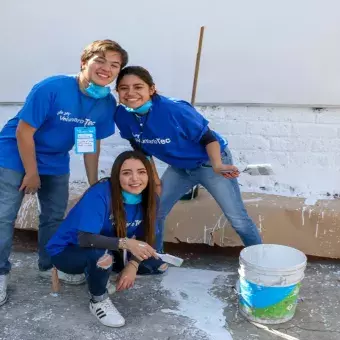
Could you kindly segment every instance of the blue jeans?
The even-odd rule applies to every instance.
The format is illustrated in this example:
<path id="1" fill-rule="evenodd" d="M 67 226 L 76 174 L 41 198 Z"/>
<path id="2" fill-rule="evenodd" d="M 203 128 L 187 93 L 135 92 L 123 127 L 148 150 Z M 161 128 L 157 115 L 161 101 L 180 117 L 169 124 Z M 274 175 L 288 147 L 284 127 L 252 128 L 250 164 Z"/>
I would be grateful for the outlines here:
<path id="1" fill-rule="evenodd" d="M 114 257 L 113 265 L 107 269 L 100 268 L 97 264 L 98 260 L 105 254 L 106 249 L 88 248 L 84 248 L 76 246 L 68 246 L 59 254 L 52 256 L 52 263 L 57 269 L 68 274 L 79 274 L 86 273 L 89 290 L 92 296 L 98 297 L 106 295 L 107 291 L 106 287 L 111 271 L 120 272 L 124 267 L 123 259 L 120 252 L 116 251 L 108 251 L 108 253 Z M 142 275 L 159 274 L 164 272 L 157 270 L 164 262 L 158 259 L 152 258 L 141 262 L 137 273 Z"/>
<path id="2" fill-rule="evenodd" d="M 39 257 L 39 270 L 49 270 L 52 266 L 51 261 L 49 256 L 45 250 L 45 246 L 63 219 L 68 201 L 68 194 L 69 174 L 57 176 L 45 175 L 40 175 L 41 187 L 38 192 L 41 209 L 38 237 Z M 0 168 L 0 276 L 9 273 L 11 266 L 9 259 L 12 245 L 14 229 L 14 224 L 25 193 L 19 191 L 24 175 L 24 174 L 14 171 L 10 169 Z"/>
<path id="3" fill-rule="evenodd" d="M 68 274 L 83 274 L 85 271 L 90 294 L 97 297 L 105 295 L 108 292 L 106 287 L 112 268 L 112 266 L 107 269 L 100 268 L 97 264 L 98 260 L 105 254 L 105 249 L 87 248 L 81 248 L 77 246 L 68 246 L 59 254 L 52 256 L 52 263 L 57 269 Z"/>
<path id="4" fill-rule="evenodd" d="M 195 185 L 200 184 L 204 186 L 217 202 L 228 220 L 240 237 L 245 246 L 248 246 L 262 243 L 261 237 L 256 226 L 248 214 L 243 203 L 237 179 L 226 179 L 220 175 L 215 173 L 212 168 L 210 162 L 208 162 L 195 169 L 180 169 L 169 166 L 166 170 L 162 177 L 162 192 L 160 200 L 160 207 L 158 215 L 158 228 L 162 234 L 161 241 L 163 243 L 165 223 L 166 217 L 179 199 Z M 225 148 L 221 155 L 223 164 L 233 164 L 232 157 L 229 149 Z M 157 249 L 161 248 L 163 244 L 157 244 Z"/>

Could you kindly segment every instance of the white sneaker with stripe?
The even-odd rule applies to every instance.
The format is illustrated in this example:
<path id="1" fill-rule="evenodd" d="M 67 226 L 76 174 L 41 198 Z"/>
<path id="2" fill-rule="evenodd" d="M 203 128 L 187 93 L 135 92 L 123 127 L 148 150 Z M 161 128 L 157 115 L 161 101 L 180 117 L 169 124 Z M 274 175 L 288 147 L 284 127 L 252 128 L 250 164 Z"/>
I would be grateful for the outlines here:
<path id="1" fill-rule="evenodd" d="M 91 299 L 89 307 L 92 314 L 104 325 L 110 327 L 121 327 L 125 325 L 125 320 L 123 317 L 116 308 L 110 299 L 111 298 L 108 298 L 100 302 L 94 303 Z"/>

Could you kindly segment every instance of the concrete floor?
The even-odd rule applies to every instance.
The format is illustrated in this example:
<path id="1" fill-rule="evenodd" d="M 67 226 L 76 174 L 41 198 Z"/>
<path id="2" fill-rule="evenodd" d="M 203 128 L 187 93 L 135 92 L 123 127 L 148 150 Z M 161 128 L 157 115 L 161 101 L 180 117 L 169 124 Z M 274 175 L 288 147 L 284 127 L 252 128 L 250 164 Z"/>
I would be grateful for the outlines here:
<path id="1" fill-rule="evenodd" d="M 111 340 L 115 339 L 168 340 L 226 340 L 230 339 L 241 340 L 291 339 L 310 340 L 333 340 L 340 339 L 340 262 L 314 262 L 308 265 L 300 296 L 301 300 L 294 318 L 291 322 L 266 329 L 260 329 L 244 319 L 238 312 L 237 299 L 233 287 L 237 278 L 238 259 L 229 257 L 208 255 L 199 257 L 192 254 L 183 255 L 186 260 L 183 268 L 173 268 L 164 276 L 139 278 L 132 290 L 112 295 L 112 300 L 126 319 L 126 326 L 119 329 L 111 329 L 99 324 L 89 311 L 86 285 L 76 287 L 62 285 L 61 292 L 57 298 L 50 295 L 50 282 L 37 276 L 36 265 L 37 254 L 30 252 L 15 252 L 12 257 L 13 268 L 10 283 L 10 298 L 7 304 L 0 308 L 0 340 L 47 340 L 86 339 Z"/>

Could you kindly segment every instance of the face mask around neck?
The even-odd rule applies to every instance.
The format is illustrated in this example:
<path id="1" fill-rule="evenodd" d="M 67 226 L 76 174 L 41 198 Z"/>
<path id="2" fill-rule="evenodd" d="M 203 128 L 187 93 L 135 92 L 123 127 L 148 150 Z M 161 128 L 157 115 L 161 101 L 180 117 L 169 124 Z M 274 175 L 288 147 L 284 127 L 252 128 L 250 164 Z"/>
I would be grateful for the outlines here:
<path id="1" fill-rule="evenodd" d="M 139 107 L 134 109 L 132 108 L 130 108 L 124 105 L 125 109 L 130 112 L 137 113 L 135 114 L 143 115 L 147 114 L 152 106 L 152 100 L 150 100 L 148 101 Z"/>
<path id="2" fill-rule="evenodd" d="M 133 194 L 128 192 L 124 190 L 122 190 L 123 202 L 127 204 L 138 204 L 142 202 L 142 194 Z"/>

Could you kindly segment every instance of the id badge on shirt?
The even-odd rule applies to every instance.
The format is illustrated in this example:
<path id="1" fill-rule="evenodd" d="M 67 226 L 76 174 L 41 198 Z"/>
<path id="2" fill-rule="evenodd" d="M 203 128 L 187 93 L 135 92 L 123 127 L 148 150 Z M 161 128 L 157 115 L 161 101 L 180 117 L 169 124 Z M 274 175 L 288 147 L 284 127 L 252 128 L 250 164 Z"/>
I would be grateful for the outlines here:
<path id="1" fill-rule="evenodd" d="M 96 151 L 96 128 L 94 127 L 76 127 L 75 130 L 75 150 L 76 154 L 93 153 L 97 152 Z"/>

